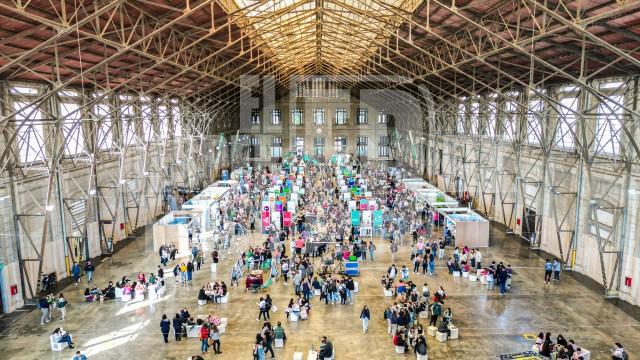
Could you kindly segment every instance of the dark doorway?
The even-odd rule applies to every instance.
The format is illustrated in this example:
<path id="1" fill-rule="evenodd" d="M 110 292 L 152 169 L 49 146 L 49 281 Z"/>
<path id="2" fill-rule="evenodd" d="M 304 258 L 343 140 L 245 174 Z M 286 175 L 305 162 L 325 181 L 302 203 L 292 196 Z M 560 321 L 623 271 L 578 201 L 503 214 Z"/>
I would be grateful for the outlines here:
<path id="1" fill-rule="evenodd" d="M 532 236 L 538 236 L 534 233 L 536 232 L 536 219 L 537 215 L 535 209 L 525 208 L 523 213 L 522 234 L 523 237 L 530 241 L 532 240 Z"/>

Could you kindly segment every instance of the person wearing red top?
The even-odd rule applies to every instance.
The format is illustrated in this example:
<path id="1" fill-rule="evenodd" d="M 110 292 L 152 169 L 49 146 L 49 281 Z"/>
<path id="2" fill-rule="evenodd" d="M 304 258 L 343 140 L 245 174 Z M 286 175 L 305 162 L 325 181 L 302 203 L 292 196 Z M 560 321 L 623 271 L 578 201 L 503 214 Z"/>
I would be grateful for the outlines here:
<path id="1" fill-rule="evenodd" d="M 304 242 L 302 238 L 300 237 L 295 241 L 296 254 L 300 255 L 303 247 L 304 247 Z"/>
<path id="2" fill-rule="evenodd" d="M 201 350 L 203 354 L 207 353 L 208 347 L 209 331 L 209 327 L 208 329 L 207 325 L 202 325 L 201 329 L 200 330 Z"/>

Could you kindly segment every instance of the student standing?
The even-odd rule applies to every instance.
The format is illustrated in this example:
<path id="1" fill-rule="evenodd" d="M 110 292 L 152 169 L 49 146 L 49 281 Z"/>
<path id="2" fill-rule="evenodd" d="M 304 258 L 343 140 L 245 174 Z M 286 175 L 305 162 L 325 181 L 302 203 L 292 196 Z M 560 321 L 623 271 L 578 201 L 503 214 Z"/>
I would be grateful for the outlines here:
<path id="1" fill-rule="evenodd" d="M 49 309 L 49 304 L 47 299 L 45 296 L 41 297 L 38 303 L 38 305 L 41 311 L 41 314 L 40 325 L 44 325 L 48 321 Z"/>
<path id="2" fill-rule="evenodd" d="M 79 280 L 79 279 L 81 275 L 81 269 L 78 263 L 76 262 L 75 262 L 71 270 L 72 276 L 74 280 L 74 283 L 77 288 Z"/>
<path id="3" fill-rule="evenodd" d="M 360 318 L 362 322 L 363 329 L 363 333 L 367 333 L 366 332 L 368 329 L 368 325 L 370 318 L 370 312 L 368 307 L 366 306 L 368 305 L 364 305 L 360 315 Z"/>
<path id="4" fill-rule="evenodd" d="M 172 325 L 174 330 L 175 338 L 176 341 L 181 341 L 182 327 L 182 325 L 183 319 L 181 318 L 179 313 L 176 313 L 175 316 L 172 321 Z"/>
<path id="5" fill-rule="evenodd" d="M 221 354 L 220 347 L 220 333 L 218 327 L 214 325 L 211 330 L 210 333 L 210 337 L 212 341 L 212 344 L 214 351 L 215 354 Z"/>
<path id="6" fill-rule="evenodd" d="M 200 333 L 201 347 L 201 351 L 203 354 L 207 353 L 208 349 L 209 333 L 209 329 L 207 325 L 206 324 L 201 326 Z"/>
<path id="7" fill-rule="evenodd" d="M 167 314 L 163 314 L 161 319 L 160 326 L 161 331 L 164 341 L 164 343 L 168 343 L 168 338 L 170 330 L 171 324 L 166 315 Z"/>
<path id="8" fill-rule="evenodd" d="M 552 268 L 554 276 L 554 280 L 556 281 L 560 281 L 560 279 L 561 263 L 556 259 L 554 259 L 552 266 Z"/>
<path id="9" fill-rule="evenodd" d="M 60 292 L 59 297 L 56 303 L 56 306 L 60 312 L 61 313 L 61 317 L 60 321 L 63 321 L 65 318 L 66 312 L 66 308 L 67 302 L 63 295 L 63 293 L 61 293 Z"/>
<path id="10" fill-rule="evenodd" d="M 95 267 L 89 259 L 86 264 L 84 268 L 85 273 L 87 274 L 87 279 L 88 283 L 91 283 L 93 278 L 93 274 L 95 270 Z"/>
<path id="11" fill-rule="evenodd" d="M 547 258 L 544 265 L 545 275 L 545 279 L 544 277 L 545 284 L 546 284 L 550 283 L 553 266 L 550 260 L 548 259 Z"/>

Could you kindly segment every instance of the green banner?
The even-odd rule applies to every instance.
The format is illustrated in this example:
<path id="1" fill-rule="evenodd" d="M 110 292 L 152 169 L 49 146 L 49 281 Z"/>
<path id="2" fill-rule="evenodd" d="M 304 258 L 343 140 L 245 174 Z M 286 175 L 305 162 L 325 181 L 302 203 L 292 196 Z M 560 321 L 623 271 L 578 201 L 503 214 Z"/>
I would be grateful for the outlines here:
<path id="1" fill-rule="evenodd" d="M 383 211 L 381 210 L 374 210 L 373 213 L 373 226 L 374 228 L 381 227 L 383 223 Z"/>
<path id="2" fill-rule="evenodd" d="M 351 222 L 353 226 L 359 226 L 360 224 L 360 211 L 356 210 L 352 210 L 354 211 L 351 211 Z"/>

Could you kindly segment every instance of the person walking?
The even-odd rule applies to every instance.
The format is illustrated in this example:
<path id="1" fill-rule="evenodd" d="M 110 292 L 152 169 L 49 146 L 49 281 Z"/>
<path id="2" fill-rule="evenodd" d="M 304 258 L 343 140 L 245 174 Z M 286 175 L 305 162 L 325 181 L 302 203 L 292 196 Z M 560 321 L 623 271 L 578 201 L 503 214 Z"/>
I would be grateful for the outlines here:
<path id="1" fill-rule="evenodd" d="M 544 277 L 545 284 L 546 284 L 550 283 L 553 266 L 553 265 L 549 259 L 546 259 L 544 266 L 545 274 L 545 279 Z"/>
<path id="2" fill-rule="evenodd" d="M 212 343 L 213 349 L 215 354 L 221 354 L 220 347 L 220 333 L 218 327 L 214 325 L 211 330 L 209 335 L 212 341 Z"/>
<path id="3" fill-rule="evenodd" d="M 79 351 L 76 351 L 75 356 L 71 359 L 74 360 L 87 360 L 87 357 Z"/>
<path id="4" fill-rule="evenodd" d="M 267 308 L 267 304 L 264 298 L 261 297 L 258 304 L 259 308 L 259 315 L 256 321 L 260 321 L 261 318 L 264 317 L 264 321 L 267 321 L 268 312 Z"/>
<path id="5" fill-rule="evenodd" d="M 429 326 L 436 326 L 437 322 L 437 320 L 441 314 L 442 309 L 439 301 L 435 301 L 431 306 L 431 316 L 429 324 Z"/>
<path id="6" fill-rule="evenodd" d="M 208 352 L 209 330 L 208 325 L 204 324 L 206 325 L 202 325 L 200 330 L 201 350 L 202 354 L 204 354 Z"/>
<path id="7" fill-rule="evenodd" d="M 164 343 L 168 343 L 168 338 L 170 330 L 171 324 L 169 320 L 168 319 L 166 314 L 163 314 L 162 317 L 160 324 L 160 327 L 164 342 Z"/>
<path id="8" fill-rule="evenodd" d="M 88 260 L 85 265 L 84 270 L 87 276 L 87 282 L 90 283 L 91 283 L 93 278 L 93 274 L 95 270 L 95 266 L 92 264 L 91 260 Z"/>
<path id="9" fill-rule="evenodd" d="M 61 315 L 60 321 L 65 321 L 66 309 L 67 302 L 63 295 L 63 293 L 60 293 L 58 298 L 56 304 L 57 309 L 60 311 Z"/>
<path id="10" fill-rule="evenodd" d="M 554 259 L 552 266 L 552 268 L 555 282 L 556 281 L 560 281 L 561 263 L 556 259 Z"/>
<path id="11" fill-rule="evenodd" d="M 172 321 L 172 325 L 174 330 L 175 338 L 176 341 L 181 341 L 182 327 L 182 325 L 183 319 L 181 318 L 179 313 L 176 313 L 175 316 Z"/>
<path id="12" fill-rule="evenodd" d="M 39 308 L 41 311 L 40 325 L 43 325 L 48 322 L 49 310 L 49 304 L 47 298 L 43 295 L 39 300 L 38 304 Z"/>
<path id="13" fill-rule="evenodd" d="M 390 250 L 391 254 L 392 262 L 395 262 L 395 257 L 398 250 L 398 246 L 395 241 L 392 240 L 391 244 L 390 245 Z"/>
<path id="14" fill-rule="evenodd" d="M 374 245 L 373 241 L 370 241 L 368 246 L 369 256 L 370 261 L 374 262 L 374 253 L 376 249 L 375 245 Z"/>
<path id="15" fill-rule="evenodd" d="M 478 269 L 478 270 L 482 268 L 482 255 L 479 249 L 475 248 L 475 253 L 476 269 Z"/>
<path id="16" fill-rule="evenodd" d="M 74 264 L 71 270 L 72 278 L 73 276 L 74 283 L 77 288 L 79 280 L 79 279 L 81 275 L 81 269 L 78 263 L 76 262 L 74 262 Z"/>
<path id="17" fill-rule="evenodd" d="M 360 318 L 362 322 L 363 329 L 363 333 L 366 333 L 367 329 L 368 331 L 368 326 L 370 318 L 370 313 L 369 309 L 367 305 L 364 305 L 363 309 L 361 311 Z"/>

